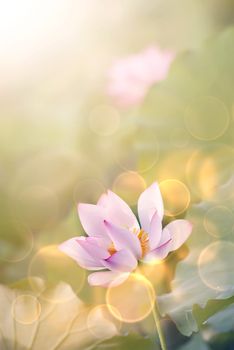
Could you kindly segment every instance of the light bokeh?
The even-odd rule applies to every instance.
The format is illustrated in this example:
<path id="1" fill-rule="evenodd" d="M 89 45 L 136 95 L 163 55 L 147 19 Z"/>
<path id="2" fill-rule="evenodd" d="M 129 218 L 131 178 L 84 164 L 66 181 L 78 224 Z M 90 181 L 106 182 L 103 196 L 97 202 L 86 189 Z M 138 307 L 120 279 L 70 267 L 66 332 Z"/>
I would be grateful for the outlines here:
<path id="1" fill-rule="evenodd" d="M 220 305 L 216 299 L 228 301 L 233 296 L 234 170 L 234 107 L 233 96 L 234 86 L 233 51 L 234 29 L 234 1 L 160 0 L 122 0 L 116 1 L 100 0 L 0 0 L 0 311 L 0 327 L 7 335 L 5 342 L 10 349 L 12 345 L 7 316 L 15 324 L 24 348 L 41 349 L 45 337 L 48 350 L 52 345 L 61 350 L 86 349 L 91 343 L 98 347 L 104 339 L 113 337 L 112 342 L 103 345 L 121 349 L 150 350 L 155 340 L 155 325 L 151 323 L 156 294 L 168 300 L 167 319 L 162 322 L 168 341 L 181 333 L 189 335 L 191 324 L 195 328 L 199 323 L 201 340 L 206 326 L 199 317 L 193 319 L 195 304 L 205 308 L 204 313 L 214 316 Z M 58 250 L 58 245 L 69 238 L 85 234 L 77 213 L 77 203 L 96 204 L 101 195 L 109 189 L 113 191 L 126 201 L 137 216 L 137 202 L 140 194 L 155 181 L 159 183 L 163 198 L 165 214 L 162 226 L 175 219 L 189 219 L 193 226 L 192 235 L 178 251 L 169 254 L 165 260 L 155 260 L 146 265 L 141 261 L 129 279 L 120 286 L 110 288 L 90 287 L 87 282 L 88 272 Z M 164 79 L 149 86 L 143 100 L 126 108 L 116 103 L 108 93 L 111 69 L 121 61 L 128 61 L 129 56 L 139 56 L 149 47 L 171 52 L 174 58 Z M 138 77 L 134 92 L 138 95 L 139 79 L 144 83 L 153 77 L 143 75 L 153 67 L 145 67 L 143 60 L 128 71 L 125 67 L 121 73 L 123 81 L 131 81 Z M 205 347 L 215 347 L 216 337 L 205 341 Z M 183 339 L 176 344 L 175 350 L 187 345 Z M 32 337 L 39 322 L 39 340 Z M 0 349 L 4 348 L 0 330 Z M 127 95 L 128 87 L 125 83 L 123 92 Z M 86 305 L 80 310 L 81 301 Z M 126 102 L 130 96 L 122 96 Z M 60 338 L 61 329 L 65 339 Z"/>
<path id="2" fill-rule="evenodd" d="M 154 306 L 155 302 L 155 293 L 152 285 L 148 279 L 140 274 L 136 273 L 130 275 L 127 280 L 120 285 L 115 287 L 108 288 L 106 295 L 106 302 L 109 309 L 112 314 L 118 319 L 123 322 L 132 323 L 138 322 L 146 318 L 151 312 Z"/>

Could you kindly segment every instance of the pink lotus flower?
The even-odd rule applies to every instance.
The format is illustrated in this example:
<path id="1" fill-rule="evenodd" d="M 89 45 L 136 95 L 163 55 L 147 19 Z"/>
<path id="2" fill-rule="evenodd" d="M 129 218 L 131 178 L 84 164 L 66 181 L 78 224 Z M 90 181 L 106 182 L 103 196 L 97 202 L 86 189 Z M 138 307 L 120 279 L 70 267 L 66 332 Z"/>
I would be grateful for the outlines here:
<path id="1" fill-rule="evenodd" d="M 72 258 L 82 267 L 88 270 L 108 270 L 89 274 L 88 281 L 90 285 L 101 286 L 117 285 L 124 281 L 137 266 L 139 260 L 147 262 L 157 259 L 164 259 L 168 253 L 177 249 L 183 244 L 190 234 L 192 230 L 192 226 L 190 222 L 186 220 L 176 220 L 171 222 L 162 229 L 162 222 L 164 211 L 162 197 L 157 183 L 153 183 L 150 187 L 145 190 L 140 196 L 138 202 L 138 211 L 140 224 L 130 208 L 121 198 L 111 191 L 103 194 L 98 201 L 97 205 L 79 203 L 78 208 L 79 217 L 84 229 L 88 235 L 88 237 L 81 236 L 72 238 L 66 241 L 59 246 L 60 250 Z"/>
<path id="2" fill-rule="evenodd" d="M 153 46 L 135 55 L 128 56 L 127 58 L 118 60 L 112 66 L 109 73 L 109 84 L 107 90 L 108 95 L 112 98 L 115 104 L 120 107 L 127 107 L 136 105 L 141 103 L 151 86 L 156 83 L 166 78 L 171 64 L 175 56 L 174 53 L 167 51 L 162 51 L 158 48 Z"/>

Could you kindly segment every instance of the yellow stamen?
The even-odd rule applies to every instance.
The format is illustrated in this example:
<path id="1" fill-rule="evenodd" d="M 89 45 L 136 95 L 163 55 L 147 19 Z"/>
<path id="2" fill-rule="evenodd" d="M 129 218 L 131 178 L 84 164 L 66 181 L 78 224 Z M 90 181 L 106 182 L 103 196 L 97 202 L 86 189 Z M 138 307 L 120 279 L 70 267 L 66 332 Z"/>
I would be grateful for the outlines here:
<path id="1" fill-rule="evenodd" d="M 138 232 L 137 236 L 140 242 L 142 250 L 142 259 L 149 251 L 149 237 L 147 233 L 142 229 Z"/>
<path id="2" fill-rule="evenodd" d="M 147 233 L 142 229 L 141 230 L 137 232 L 137 229 L 135 229 L 134 228 L 133 233 L 136 234 L 140 242 L 141 247 L 142 251 L 142 258 L 148 253 L 150 249 L 149 248 L 149 237 Z M 111 256 L 117 252 L 117 251 L 115 247 L 113 242 L 109 245 L 108 251 Z"/>
<path id="3" fill-rule="evenodd" d="M 113 242 L 112 242 L 108 249 L 108 251 L 111 256 L 115 253 L 118 251 L 116 250 L 114 245 Z"/>

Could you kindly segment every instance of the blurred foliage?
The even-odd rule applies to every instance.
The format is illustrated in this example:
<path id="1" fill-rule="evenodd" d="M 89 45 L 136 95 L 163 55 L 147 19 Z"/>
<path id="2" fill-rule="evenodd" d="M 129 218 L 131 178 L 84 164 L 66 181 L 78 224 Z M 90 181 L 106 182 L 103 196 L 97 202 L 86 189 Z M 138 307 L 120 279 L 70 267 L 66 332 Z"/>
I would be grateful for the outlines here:
<path id="1" fill-rule="evenodd" d="M 0 291 L 1 312 L 0 319 L 0 344 L 2 350 L 13 349 L 40 349 L 44 348 L 51 349 L 82 349 L 93 348 L 98 343 L 115 335 L 118 331 L 111 322 L 102 315 L 98 315 L 96 322 L 92 322 L 92 333 L 87 324 L 87 318 L 91 310 L 80 301 L 68 285 L 62 283 L 53 289 L 48 290 L 44 289 L 39 296 L 34 294 L 29 290 L 19 290 L 10 289 L 1 286 Z M 99 341 L 94 335 L 102 331 Z"/>
<path id="2" fill-rule="evenodd" d="M 234 30 L 230 29 L 217 38 L 212 40 L 197 52 L 186 54 L 178 58 L 172 67 L 170 76 L 160 87 L 156 87 L 150 94 L 141 112 L 144 117 L 142 121 L 142 127 L 155 129 L 155 137 L 161 148 L 161 159 L 152 170 L 152 176 L 163 180 L 165 175 L 162 170 L 166 157 L 170 158 L 164 170 L 168 178 L 176 178 L 186 183 L 192 195 L 192 201 L 200 204 L 190 206 L 187 211 L 186 217 L 192 221 L 194 225 L 193 233 L 188 241 L 188 245 L 190 252 L 186 259 L 178 264 L 176 271 L 176 278 L 173 282 L 171 295 L 161 297 L 163 313 L 168 313 L 176 322 L 178 327 L 183 334 L 190 335 L 192 331 L 197 331 L 200 321 L 201 313 L 197 312 L 195 319 L 193 313 L 193 306 L 198 304 L 204 307 L 209 299 L 218 298 L 227 298 L 233 296 L 234 277 L 232 271 L 228 271 L 228 266 L 233 266 L 232 244 L 233 240 L 233 167 L 234 162 L 233 141 L 233 95 L 234 75 L 232 62 L 234 58 L 234 53 L 232 44 L 234 37 Z M 220 279 L 221 287 L 213 287 L 207 286 L 207 281 L 202 280 L 199 271 L 199 258 L 205 247 L 216 241 L 222 243 L 221 239 L 229 245 L 230 252 L 225 248 L 219 253 L 223 256 L 216 257 L 217 264 L 210 264 L 205 274 L 215 277 L 218 285 Z M 174 162 L 173 155 L 174 147 L 169 143 L 171 138 L 171 131 L 179 126 L 186 140 L 186 151 L 177 149 Z M 222 309 L 223 303 L 209 303 L 206 308 L 210 307 L 208 314 L 217 312 L 217 305 Z M 221 101 L 223 108 L 224 114 L 214 115 L 220 104 L 215 101 Z M 222 279 L 221 275 L 229 280 L 229 287 L 222 285 Z M 226 209 L 221 216 L 221 210 L 214 210 L 219 207 Z M 217 118 L 221 123 L 219 127 L 215 126 Z M 209 98 L 213 98 L 211 106 L 207 103 Z M 188 112 L 188 108 L 193 108 L 193 114 Z M 228 124 L 225 125 L 226 112 Z M 185 152 L 190 156 L 183 158 Z M 160 119 L 160 125 L 154 122 Z M 207 213 L 213 213 L 207 219 Z M 153 138 L 148 140 L 153 144 Z M 232 298 L 228 302 L 234 302 Z"/>
<path id="3" fill-rule="evenodd" d="M 113 337 L 110 341 L 104 342 L 102 343 L 104 344 L 97 345 L 94 350 L 105 350 L 103 349 L 109 350 L 114 349 L 117 347 L 126 350 L 130 348 L 133 348 L 137 350 L 143 349 L 150 350 L 156 350 L 160 349 L 158 345 L 153 344 L 151 340 L 142 338 L 143 337 L 135 336 L 130 336 L 128 335 L 124 337 L 114 338 Z"/>
<path id="4" fill-rule="evenodd" d="M 213 329 L 218 332 L 226 332 L 233 331 L 234 327 L 234 305 L 231 305 L 223 310 L 218 312 L 207 320 L 207 324 Z"/>
<path id="5" fill-rule="evenodd" d="M 203 350 L 210 350 L 210 348 L 205 342 L 201 336 L 200 334 L 194 334 L 191 339 L 184 345 L 179 348 L 181 350 L 198 350 L 196 349 Z"/>

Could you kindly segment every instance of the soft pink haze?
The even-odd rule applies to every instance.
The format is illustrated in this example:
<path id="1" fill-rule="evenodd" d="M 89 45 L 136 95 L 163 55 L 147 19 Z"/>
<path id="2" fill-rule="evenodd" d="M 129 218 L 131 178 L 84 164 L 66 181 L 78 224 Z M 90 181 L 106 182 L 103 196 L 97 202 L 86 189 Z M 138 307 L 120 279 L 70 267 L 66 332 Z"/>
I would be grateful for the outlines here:
<path id="1" fill-rule="evenodd" d="M 156 83 L 166 78 L 171 64 L 175 57 L 175 53 L 168 51 L 163 51 L 159 48 L 155 46 L 152 46 L 137 54 L 128 56 L 128 57 L 121 59 L 115 61 L 110 69 L 107 91 L 108 94 L 111 98 L 116 106 L 123 107 L 128 107 L 137 105 L 142 102 L 150 87 Z"/>

